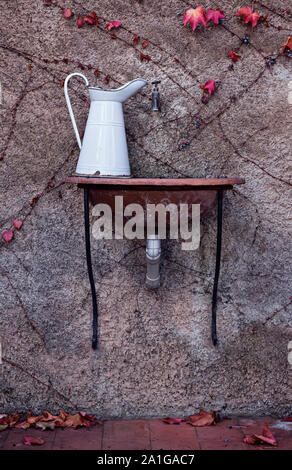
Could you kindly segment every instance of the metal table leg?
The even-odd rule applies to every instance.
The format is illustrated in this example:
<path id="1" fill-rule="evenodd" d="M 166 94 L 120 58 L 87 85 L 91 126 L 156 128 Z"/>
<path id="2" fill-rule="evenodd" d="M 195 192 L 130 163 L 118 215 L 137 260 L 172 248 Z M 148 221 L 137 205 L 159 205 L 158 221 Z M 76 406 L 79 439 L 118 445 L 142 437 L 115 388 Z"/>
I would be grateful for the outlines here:
<path id="1" fill-rule="evenodd" d="M 221 254 L 222 236 L 222 225 L 223 203 L 223 194 L 222 190 L 218 190 L 217 194 L 218 196 L 217 221 L 217 239 L 216 258 L 216 262 L 214 282 L 213 288 L 212 305 L 212 340 L 214 347 L 217 343 L 216 321 L 217 299 L 218 284 L 220 269 Z"/>
<path id="2" fill-rule="evenodd" d="M 92 268 L 91 254 L 90 243 L 90 234 L 89 211 L 89 190 L 86 188 L 84 188 L 84 209 L 85 231 L 86 255 L 88 272 L 91 289 L 93 309 L 92 330 L 93 330 L 92 335 L 92 348 L 97 350 L 97 340 L 98 320 L 98 316 L 97 299 L 95 286 Z"/>

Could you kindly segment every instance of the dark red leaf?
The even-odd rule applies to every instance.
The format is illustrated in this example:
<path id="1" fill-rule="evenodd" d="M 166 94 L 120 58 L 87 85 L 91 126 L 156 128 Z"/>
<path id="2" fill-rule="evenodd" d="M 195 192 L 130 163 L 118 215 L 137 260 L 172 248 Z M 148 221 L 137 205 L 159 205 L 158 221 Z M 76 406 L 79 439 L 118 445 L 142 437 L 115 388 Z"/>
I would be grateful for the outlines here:
<path id="1" fill-rule="evenodd" d="M 78 16 L 77 21 L 77 27 L 80 28 L 84 25 L 83 18 L 80 16 Z"/>
<path id="2" fill-rule="evenodd" d="M 141 53 L 140 54 L 140 58 L 141 62 L 145 60 L 145 61 L 149 62 L 151 59 L 152 58 L 148 55 Z"/>
<path id="3" fill-rule="evenodd" d="M 230 51 L 228 53 L 231 58 L 233 62 L 237 62 L 238 59 L 242 57 L 241 56 L 232 50 L 228 50 Z"/>
<path id="4" fill-rule="evenodd" d="M 133 44 L 136 45 L 137 45 L 140 38 L 141 37 L 137 34 L 136 34 L 133 39 Z"/>
<path id="5" fill-rule="evenodd" d="M 93 24 L 97 25 L 98 23 L 98 18 L 95 11 L 92 12 L 84 18 L 84 22 L 85 22 L 90 25 L 95 25 Z"/>

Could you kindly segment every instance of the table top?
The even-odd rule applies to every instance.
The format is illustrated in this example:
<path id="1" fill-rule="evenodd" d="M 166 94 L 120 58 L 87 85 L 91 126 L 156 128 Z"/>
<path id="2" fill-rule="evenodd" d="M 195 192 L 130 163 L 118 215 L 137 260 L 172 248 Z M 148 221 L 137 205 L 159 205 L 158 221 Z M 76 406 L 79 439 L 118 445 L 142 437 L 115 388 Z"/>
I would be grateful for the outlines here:
<path id="1" fill-rule="evenodd" d="M 187 187 L 205 186 L 212 187 L 231 186 L 245 183 L 244 178 L 233 177 L 229 178 L 225 177 L 219 178 L 145 178 L 125 177 L 121 178 L 107 177 L 98 177 L 73 175 L 73 176 L 67 178 L 66 182 L 70 183 L 95 185 L 104 186 L 140 186 L 170 187 L 175 186 L 175 187 L 182 186 Z"/>

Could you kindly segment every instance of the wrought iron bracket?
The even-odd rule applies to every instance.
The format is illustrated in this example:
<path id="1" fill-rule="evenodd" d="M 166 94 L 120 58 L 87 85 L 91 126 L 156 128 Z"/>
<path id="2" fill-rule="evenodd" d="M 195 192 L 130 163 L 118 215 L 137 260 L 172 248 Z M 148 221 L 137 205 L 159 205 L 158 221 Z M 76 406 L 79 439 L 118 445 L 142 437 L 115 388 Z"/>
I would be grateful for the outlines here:
<path id="1" fill-rule="evenodd" d="M 215 274 L 213 287 L 212 304 L 212 342 L 215 347 L 217 343 L 217 299 L 218 285 L 220 270 L 221 255 L 222 239 L 222 230 L 223 208 L 223 194 L 222 190 L 218 190 L 217 195 L 218 195 L 217 210 L 217 236 L 216 257 Z"/>
<path id="2" fill-rule="evenodd" d="M 84 210 L 85 232 L 86 254 L 88 273 L 90 284 L 91 289 L 93 310 L 92 325 L 92 348 L 97 350 L 98 338 L 98 313 L 97 298 L 94 279 L 92 267 L 91 253 L 90 234 L 89 209 L 89 189 L 85 187 L 84 190 Z"/>

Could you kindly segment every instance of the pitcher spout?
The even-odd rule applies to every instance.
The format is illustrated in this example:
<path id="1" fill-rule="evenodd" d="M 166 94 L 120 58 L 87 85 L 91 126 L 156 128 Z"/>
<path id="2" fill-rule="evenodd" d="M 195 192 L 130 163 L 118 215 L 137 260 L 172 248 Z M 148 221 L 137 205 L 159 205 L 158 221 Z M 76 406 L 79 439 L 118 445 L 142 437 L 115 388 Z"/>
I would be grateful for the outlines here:
<path id="1" fill-rule="evenodd" d="M 106 90 L 96 87 L 88 87 L 90 95 L 91 101 L 113 101 L 123 103 L 129 98 L 133 96 L 146 85 L 147 85 L 147 81 L 143 79 L 138 78 L 133 80 L 118 88 L 113 90 Z"/>

